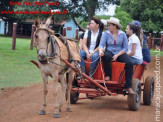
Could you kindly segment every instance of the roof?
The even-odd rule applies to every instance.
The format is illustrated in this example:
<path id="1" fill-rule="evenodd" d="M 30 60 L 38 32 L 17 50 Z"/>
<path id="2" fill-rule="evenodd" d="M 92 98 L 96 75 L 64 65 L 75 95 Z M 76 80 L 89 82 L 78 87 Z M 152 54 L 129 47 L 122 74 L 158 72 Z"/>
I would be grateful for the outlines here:
<path id="1" fill-rule="evenodd" d="M 83 29 L 78 23 L 75 18 L 72 18 L 77 26 L 79 27 L 79 31 L 84 31 L 85 33 L 85 29 Z"/>

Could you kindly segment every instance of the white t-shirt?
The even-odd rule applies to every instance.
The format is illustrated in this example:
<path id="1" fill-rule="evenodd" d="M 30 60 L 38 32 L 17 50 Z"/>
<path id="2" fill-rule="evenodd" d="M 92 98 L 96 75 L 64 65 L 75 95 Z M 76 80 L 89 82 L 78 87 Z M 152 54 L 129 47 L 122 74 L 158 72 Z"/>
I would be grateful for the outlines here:
<path id="1" fill-rule="evenodd" d="M 132 50 L 132 44 L 135 43 L 136 44 L 136 48 L 135 53 L 132 57 L 136 58 L 137 59 L 143 59 L 142 53 L 142 49 L 139 38 L 134 34 L 130 37 L 129 36 L 128 49 L 129 53 L 128 51 L 129 54 Z"/>
<path id="2" fill-rule="evenodd" d="M 92 52 L 93 52 L 96 45 L 97 38 L 99 33 L 99 30 L 98 30 L 95 35 L 94 35 L 92 31 L 91 32 L 91 37 L 90 48 L 88 49 L 90 54 Z M 84 35 L 84 38 L 88 38 L 88 31 L 90 30 L 87 30 Z"/>

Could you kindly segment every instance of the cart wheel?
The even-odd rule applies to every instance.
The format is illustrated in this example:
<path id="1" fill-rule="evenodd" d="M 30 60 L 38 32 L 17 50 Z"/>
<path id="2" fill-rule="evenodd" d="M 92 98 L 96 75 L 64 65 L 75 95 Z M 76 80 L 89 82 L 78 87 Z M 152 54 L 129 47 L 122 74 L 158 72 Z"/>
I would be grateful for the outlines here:
<path id="1" fill-rule="evenodd" d="M 72 104 L 76 104 L 77 101 L 79 97 L 79 93 L 76 91 L 71 91 L 70 96 L 70 103 Z M 72 87 L 80 87 L 78 84 L 76 78 L 72 83 Z"/>
<path id="2" fill-rule="evenodd" d="M 144 88 L 143 97 L 143 101 L 145 105 L 151 105 L 153 99 L 154 91 L 154 78 L 150 76 L 148 76 L 145 80 Z"/>
<path id="3" fill-rule="evenodd" d="M 129 110 L 136 111 L 138 110 L 140 105 L 141 99 L 141 84 L 139 79 L 133 79 L 132 83 L 132 87 L 133 91 L 137 94 L 131 95 L 132 94 L 128 94 L 128 99 L 127 99 Z"/>
<path id="4" fill-rule="evenodd" d="M 70 103 L 72 104 L 76 104 L 77 101 L 79 97 L 79 93 L 76 91 L 71 91 L 70 96 Z"/>

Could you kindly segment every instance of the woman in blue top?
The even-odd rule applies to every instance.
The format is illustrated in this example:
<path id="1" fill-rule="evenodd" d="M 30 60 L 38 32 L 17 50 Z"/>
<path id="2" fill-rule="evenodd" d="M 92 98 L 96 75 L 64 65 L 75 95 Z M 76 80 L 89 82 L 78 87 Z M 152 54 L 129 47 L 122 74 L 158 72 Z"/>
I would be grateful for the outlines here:
<path id="1" fill-rule="evenodd" d="M 125 68 L 125 77 L 126 79 L 125 88 L 130 94 L 134 94 L 134 92 L 131 88 L 132 84 L 133 68 L 133 65 L 130 58 L 126 53 L 128 49 L 128 41 L 126 35 L 122 30 L 121 32 L 120 28 L 122 28 L 122 26 L 119 22 L 119 19 L 113 17 L 112 16 L 108 22 L 108 29 L 110 30 L 105 31 L 102 36 L 101 39 L 99 47 L 99 55 L 102 56 L 105 74 L 105 80 L 110 80 L 111 74 L 111 61 L 114 61 L 118 60 L 120 62 L 126 63 Z M 105 53 L 104 51 L 105 45 L 106 46 Z"/>

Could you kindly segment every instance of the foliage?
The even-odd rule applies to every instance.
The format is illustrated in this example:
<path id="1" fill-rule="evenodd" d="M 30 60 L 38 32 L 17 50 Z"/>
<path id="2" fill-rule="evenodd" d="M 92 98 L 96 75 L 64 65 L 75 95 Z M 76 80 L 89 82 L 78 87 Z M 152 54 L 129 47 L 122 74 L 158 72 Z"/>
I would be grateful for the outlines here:
<path id="1" fill-rule="evenodd" d="M 120 2 L 120 0 L 68 0 L 68 2 L 64 1 L 62 5 L 63 5 L 65 9 L 69 11 L 70 14 L 71 12 L 71 16 L 76 17 L 80 17 L 78 16 L 84 17 L 85 22 L 86 21 L 88 21 L 95 15 L 95 11 L 98 10 L 107 10 L 109 4 L 119 4 Z"/>
<path id="2" fill-rule="evenodd" d="M 15 16 L 12 14 L 1 14 L 1 10 L 2 11 L 6 10 L 5 11 L 11 10 L 10 11 L 14 10 L 14 6 L 10 5 L 10 1 L 12 0 L 1 0 L 0 3 L 0 18 L 6 18 L 15 19 Z M 17 0 L 17 2 L 21 1 L 22 0 Z"/>
<path id="3" fill-rule="evenodd" d="M 29 0 L 27 1 L 33 3 L 33 5 L 29 6 L 28 5 L 22 6 L 24 5 L 18 6 L 17 6 L 13 9 L 16 11 L 52 11 L 50 10 L 54 11 L 58 11 L 63 12 L 64 8 L 65 9 L 63 5 L 65 3 L 62 1 L 58 4 L 60 5 L 51 5 L 45 4 L 47 1 L 48 0 L 43 0 L 39 1 L 44 4 L 43 5 L 35 5 L 35 2 L 37 1 Z M 47 14 L 48 13 L 44 14 L 40 15 L 42 14 L 17 14 L 16 16 L 19 20 L 23 21 L 21 20 L 31 19 L 40 18 L 42 20 L 49 17 L 50 15 L 51 17 L 51 14 Z M 65 20 L 70 18 L 70 13 L 65 13 L 67 14 L 54 14 L 52 15 L 55 21 L 57 22 L 61 20 Z M 22 4 L 25 1 L 27 0 L 22 0 Z M 51 1 L 54 3 L 55 3 L 55 1 Z"/>
<path id="4" fill-rule="evenodd" d="M 83 21 L 81 24 L 81 26 L 85 29 L 86 29 L 86 25 L 87 26 L 89 22 L 87 22 Z"/>
<path id="5" fill-rule="evenodd" d="M 121 8 L 131 15 L 131 17 L 135 20 L 137 20 L 141 22 L 142 26 L 143 29 L 149 32 L 151 32 L 155 31 L 160 32 L 162 30 L 163 26 L 162 19 L 163 21 L 163 7 L 162 0 L 122 0 L 120 4 Z"/>
<path id="6" fill-rule="evenodd" d="M 126 12 L 121 9 L 121 7 L 116 7 L 115 13 L 114 17 L 118 18 L 120 20 L 120 24 L 121 23 L 123 27 L 122 30 L 125 31 L 127 24 L 132 22 L 133 21 L 130 15 Z"/>
<path id="7" fill-rule="evenodd" d="M 112 16 L 106 15 L 96 15 L 97 18 L 98 16 L 98 18 L 107 20 Z"/>
<path id="8" fill-rule="evenodd" d="M 0 62 L 0 88 L 10 87 L 25 86 L 38 82 L 41 82 L 41 74 L 39 69 L 31 63 L 29 61 L 32 59 L 36 61 L 36 49 L 32 50 L 34 51 L 29 50 L 30 46 L 30 39 L 26 39 L 18 38 L 16 40 L 16 49 L 15 51 L 11 50 L 12 40 L 12 38 L 8 37 L 2 37 L 1 35 L 0 40 Z"/>

